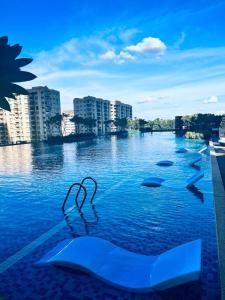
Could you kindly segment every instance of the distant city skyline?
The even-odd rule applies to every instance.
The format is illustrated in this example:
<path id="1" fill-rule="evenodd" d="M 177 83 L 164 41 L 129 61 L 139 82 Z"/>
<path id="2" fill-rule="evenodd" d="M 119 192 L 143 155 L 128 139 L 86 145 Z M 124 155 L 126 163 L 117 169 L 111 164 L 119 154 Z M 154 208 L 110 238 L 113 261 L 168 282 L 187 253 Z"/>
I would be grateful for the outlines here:
<path id="1" fill-rule="evenodd" d="M 22 84 L 25 88 L 40 85 L 46 85 L 61 92 L 61 98 L 62 110 L 71 110 L 73 106 L 73 99 L 90 95 L 105 99 L 122 101 L 133 106 L 134 116 L 149 119 L 153 119 L 157 117 L 172 118 L 176 115 L 199 113 L 225 113 L 225 107 L 225 34 L 224 29 L 225 23 L 223 15 L 225 8 L 225 1 L 190 1 L 186 2 L 176 1 L 137 1 L 133 2 L 116 0 L 107 2 L 97 1 L 41 1 L 34 5 L 13 0 L 9 3 L 3 2 L 0 14 L 0 36 L 8 35 L 10 44 L 19 43 L 24 46 L 23 54 L 33 57 L 34 61 L 27 69 L 38 76 L 34 81 Z"/>

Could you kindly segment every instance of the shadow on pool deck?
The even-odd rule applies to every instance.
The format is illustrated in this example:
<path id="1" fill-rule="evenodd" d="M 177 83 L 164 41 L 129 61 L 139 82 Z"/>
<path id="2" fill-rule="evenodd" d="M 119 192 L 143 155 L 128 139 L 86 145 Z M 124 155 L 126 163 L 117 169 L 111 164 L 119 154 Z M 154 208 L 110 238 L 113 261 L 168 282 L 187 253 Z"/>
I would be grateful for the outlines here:
<path id="1" fill-rule="evenodd" d="M 224 232 L 225 226 L 225 147 L 222 147 L 215 143 L 211 143 L 211 148 L 212 168 L 212 172 L 215 206 L 217 234 L 218 246 L 219 262 L 220 270 L 221 292 L 221 298 L 224 300 L 225 298 L 225 230 Z"/>

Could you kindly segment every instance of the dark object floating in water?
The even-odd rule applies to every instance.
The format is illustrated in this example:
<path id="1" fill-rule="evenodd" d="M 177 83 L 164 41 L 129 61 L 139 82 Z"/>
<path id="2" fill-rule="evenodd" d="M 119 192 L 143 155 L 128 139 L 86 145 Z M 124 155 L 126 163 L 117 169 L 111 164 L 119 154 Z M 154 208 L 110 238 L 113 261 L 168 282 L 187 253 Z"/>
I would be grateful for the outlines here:
<path id="1" fill-rule="evenodd" d="M 173 162 L 168 160 L 164 160 L 157 162 L 157 165 L 162 166 L 172 166 L 173 164 Z"/>
<path id="2" fill-rule="evenodd" d="M 155 290 L 164 290 L 185 283 L 199 279 L 201 271 L 201 256 L 202 240 L 196 240 L 186 243 L 171 249 L 157 256 L 150 256 L 134 253 L 121 248 L 104 239 L 87 236 L 73 239 L 64 240 L 51 250 L 35 264 L 40 266 L 49 265 L 53 265 L 65 267 L 77 270 L 82 270 L 93 274 L 94 276 L 110 285 L 123 290 L 141 293 L 146 293 Z"/>
<path id="3" fill-rule="evenodd" d="M 188 152 L 188 149 L 184 148 L 180 148 L 176 150 L 176 153 L 184 153 Z"/>
<path id="4" fill-rule="evenodd" d="M 160 187 L 165 180 L 157 177 L 151 177 L 144 179 L 144 180 L 141 185 L 149 187 Z"/>

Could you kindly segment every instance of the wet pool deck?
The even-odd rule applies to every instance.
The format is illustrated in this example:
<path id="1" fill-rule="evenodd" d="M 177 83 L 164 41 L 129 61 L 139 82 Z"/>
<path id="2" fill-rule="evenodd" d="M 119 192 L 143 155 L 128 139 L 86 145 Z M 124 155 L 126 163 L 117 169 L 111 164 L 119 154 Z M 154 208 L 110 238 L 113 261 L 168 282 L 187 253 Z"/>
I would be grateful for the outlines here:
<path id="1" fill-rule="evenodd" d="M 219 265 L 220 269 L 221 293 L 221 300 L 225 300 L 225 147 L 220 146 L 218 143 L 211 143 L 210 146 L 211 150 L 213 181 L 214 196 L 215 204 L 216 221 L 218 246 Z"/>

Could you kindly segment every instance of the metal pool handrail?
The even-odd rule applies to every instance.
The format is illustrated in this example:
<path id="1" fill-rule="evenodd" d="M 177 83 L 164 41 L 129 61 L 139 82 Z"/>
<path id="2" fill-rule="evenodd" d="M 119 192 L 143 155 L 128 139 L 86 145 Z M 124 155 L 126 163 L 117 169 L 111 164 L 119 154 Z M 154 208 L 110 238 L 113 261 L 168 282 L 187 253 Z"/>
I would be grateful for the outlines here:
<path id="1" fill-rule="evenodd" d="M 89 235 L 89 226 L 90 226 L 98 224 L 99 220 L 99 217 L 97 212 L 95 208 L 95 205 L 92 204 L 91 207 L 92 210 L 96 220 L 94 221 L 87 221 L 83 212 L 79 211 L 79 215 L 82 220 L 84 224 L 86 235 Z M 64 218 L 74 238 L 77 237 L 81 236 L 80 234 L 76 233 L 72 222 L 73 218 L 72 218 L 70 213 L 64 212 L 63 211 Z"/>
<path id="2" fill-rule="evenodd" d="M 72 189 L 73 189 L 74 186 L 79 186 L 79 188 L 76 195 L 75 200 L 76 206 L 77 206 L 79 210 L 81 210 L 86 199 L 87 195 L 87 191 L 85 187 L 82 183 L 75 183 L 71 185 L 67 193 L 63 203 L 62 208 L 63 214 L 65 211 L 65 205 L 67 201 Z M 79 207 L 78 200 L 78 196 L 80 192 L 80 191 L 82 188 L 84 192 L 84 196 L 80 206 Z"/>
<path id="3" fill-rule="evenodd" d="M 90 180 L 94 183 L 95 187 L 94 191 L 91 198 L 90 203 L 92 204 L 97 191 L 98 186 L 96 180 L 93 178 L 89 176 L 87 177 L 86 177 L 81 181 L 81 186 L 80 185 L 79 189 L 77 193 L 75 201 L 77 202 L 77 201 L 81 188 L 86 180 Z M 79 208 L 81 209 L 84 203 L 82 201 L 82 206 Z"/>

